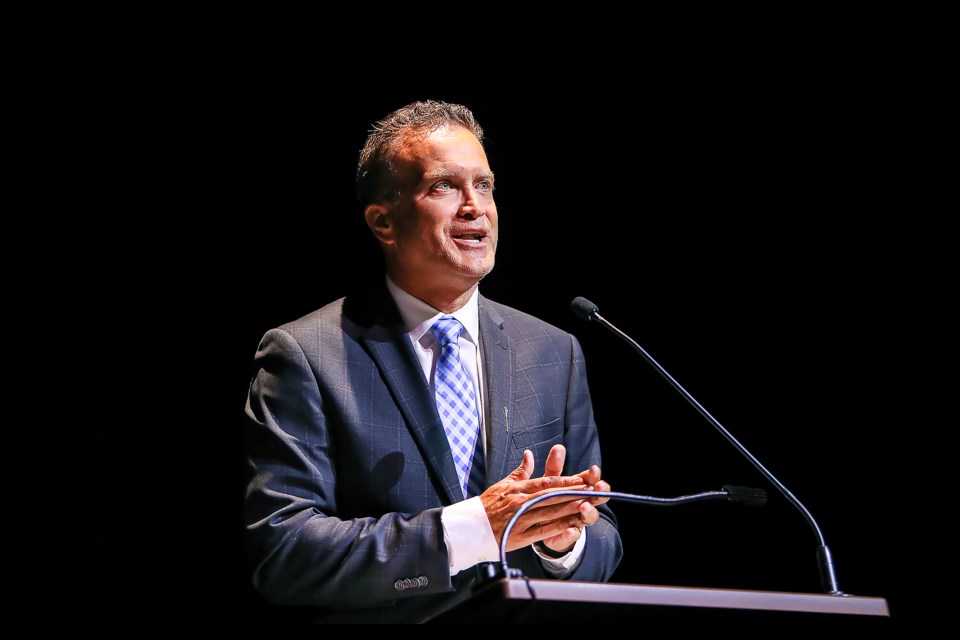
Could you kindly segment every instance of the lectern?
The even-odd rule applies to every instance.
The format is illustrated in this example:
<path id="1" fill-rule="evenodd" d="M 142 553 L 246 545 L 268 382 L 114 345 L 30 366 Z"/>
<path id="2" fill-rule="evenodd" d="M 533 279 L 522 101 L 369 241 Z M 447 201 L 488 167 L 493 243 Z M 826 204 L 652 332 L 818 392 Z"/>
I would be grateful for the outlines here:
<path id="1" fill-rule="evenodd" d="M 871 628 L 889 622 L 889 611 L 885 598 L 761 591 L 622 584 L 610 584 L 513 578 L 497 580 L 481 588 L 470 598 L 432 618 L 429 623 L 508 623 L 512 622 L 559 623 L 604 623 L 666 619 L 673 621 L 769 622 L 792 625 L 796 623 L 832 626 Z"/>

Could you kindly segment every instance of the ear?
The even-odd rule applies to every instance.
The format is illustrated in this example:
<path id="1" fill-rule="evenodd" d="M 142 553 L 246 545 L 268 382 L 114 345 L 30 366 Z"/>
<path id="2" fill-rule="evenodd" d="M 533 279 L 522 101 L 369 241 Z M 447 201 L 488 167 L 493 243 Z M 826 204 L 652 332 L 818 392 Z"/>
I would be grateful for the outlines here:
<path id="1" fill-rule="evenodd" d="M 388 208 L 380 204 L 373 203 L 366 206 L 364 211 L 364 215 L 367 226 L 370 228 L 376 238 L 385 244 L 393 244 L 394 225 Z"/>

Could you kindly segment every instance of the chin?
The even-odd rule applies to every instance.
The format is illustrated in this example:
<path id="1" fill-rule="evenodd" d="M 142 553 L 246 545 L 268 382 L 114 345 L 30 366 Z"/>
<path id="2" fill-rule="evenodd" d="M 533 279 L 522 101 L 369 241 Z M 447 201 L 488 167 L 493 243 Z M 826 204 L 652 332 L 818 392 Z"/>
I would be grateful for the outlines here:
<path id="1" fill-rule="evenodd" d="M 492 263 L 486 263 L 482 265 L 478 265 L 475 267 L 469 267 L 463 270 L 465 274 L 472 278 L 479 280 L 485 277 L 493 270 L 494 264 Z"/>

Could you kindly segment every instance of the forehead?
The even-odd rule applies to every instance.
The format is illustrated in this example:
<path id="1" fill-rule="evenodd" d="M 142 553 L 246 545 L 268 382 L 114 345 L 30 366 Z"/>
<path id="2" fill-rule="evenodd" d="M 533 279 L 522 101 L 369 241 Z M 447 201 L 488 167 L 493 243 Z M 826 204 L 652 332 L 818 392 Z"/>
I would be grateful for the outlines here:
<path id="1" fill-rule="evenodd" d="M 412 171 L 421 175 L 442 167 L 472 171 L 489 172 L 488 160 L 480 142 L 472 132 L 460 127 L 445 127 L 425 135 L 411 136 L 399 149 L 396 157 L 398 169 Z"/>

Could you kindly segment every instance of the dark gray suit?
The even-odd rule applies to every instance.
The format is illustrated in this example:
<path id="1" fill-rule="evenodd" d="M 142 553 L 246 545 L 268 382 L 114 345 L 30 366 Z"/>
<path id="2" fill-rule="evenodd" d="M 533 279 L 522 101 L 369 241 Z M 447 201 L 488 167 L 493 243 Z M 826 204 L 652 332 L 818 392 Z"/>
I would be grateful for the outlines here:
<path id="1" fill-rule="evenodd" d="M 471 569 L 451 578 L 441 522 L 441 508 L 463 499 L 449 448 L 430 388 L 419 365 L 397 309 L 384 285 L 366 294 L 345 298 L 266 334 L 259 347 L 247 405 L 247 444 L 252 476 L 244 503 L 248 550 L 256 588 L 273 603 L 313 606 L 324 619 L 375 621 L 418 621 L 468 596 L 477 573 Z M 487 486 L 499 481 L 519 464 L 525 447 L 534 451 L 539 478 L 550 447 L 562 442 L 568 450 L 565 473 L 575 473 L 602 462 L 581 350 L 574 337 L 533 317 L 480 297 L 479 310 L 483 365 L 487 386 Z M 583 559 L 571 580 L 608 581 L 621 558 L 622 548 L 612 512 L 603 505 L 600 520 L 589 529 Z M 544 577 L 542 566 L 530 548 L 511 553 L 509 562 L 532 577 Z"/>

